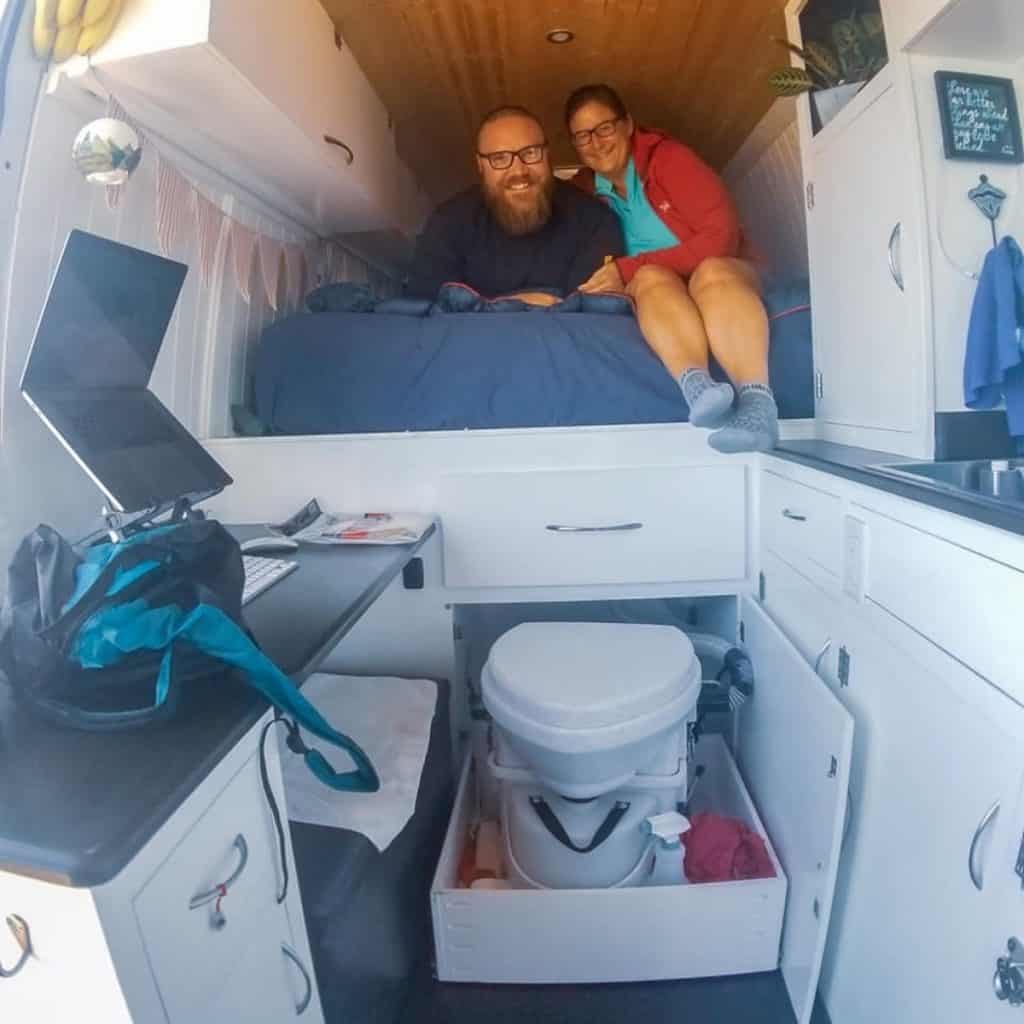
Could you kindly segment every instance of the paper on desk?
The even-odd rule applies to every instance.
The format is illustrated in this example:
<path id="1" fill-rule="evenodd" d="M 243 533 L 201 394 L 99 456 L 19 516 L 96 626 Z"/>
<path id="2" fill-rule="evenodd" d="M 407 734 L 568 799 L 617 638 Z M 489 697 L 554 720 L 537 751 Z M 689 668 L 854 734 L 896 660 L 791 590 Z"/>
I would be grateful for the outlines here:
<path id="1" fill-rule="evenodd" d="M 368 544 L 405 544 L 417 541 L 432 523 L 431 517 L 408 513 L 331 513 L 323 511 L 317 500 L 313 499 L 290 520 L 270 528 L 300 542 L 325 545 Z"/>

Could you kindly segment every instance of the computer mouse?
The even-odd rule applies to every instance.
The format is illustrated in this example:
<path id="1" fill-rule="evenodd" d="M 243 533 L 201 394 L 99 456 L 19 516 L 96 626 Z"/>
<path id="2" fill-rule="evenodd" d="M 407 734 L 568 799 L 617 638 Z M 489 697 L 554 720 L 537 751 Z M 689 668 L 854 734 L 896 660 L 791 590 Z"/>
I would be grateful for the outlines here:
<path id="1" fill-rule="evenodd" d="M 298 541 L 282 536 L 262 536 L 249 539 L 241 542 L 240 549 L 244 553 L 295 551 L 299 546 Z"/>

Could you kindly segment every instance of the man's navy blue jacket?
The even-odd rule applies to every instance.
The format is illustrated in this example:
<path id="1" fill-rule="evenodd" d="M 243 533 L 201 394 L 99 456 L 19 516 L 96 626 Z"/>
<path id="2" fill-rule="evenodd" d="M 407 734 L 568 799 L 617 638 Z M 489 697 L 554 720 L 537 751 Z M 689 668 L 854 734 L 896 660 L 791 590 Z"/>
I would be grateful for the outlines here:
<path id="1" fill-rule="evenodd" d="M 618 256 L 625 254 L 618 218 L 604 204 L 563 181 L 556 181 L 549 223 L 534 234 L 510 237 L 491 215 L 479 186 L 472 187 L 445 202 L 433 213 L 419 239 L 406 294 L 432 299 L 445 282 L 464 282 L 485 296 L 496 296 L 524 290 L 553 289 L 564 295 L 574 290 L 603 264 L 605 255 Z"/>

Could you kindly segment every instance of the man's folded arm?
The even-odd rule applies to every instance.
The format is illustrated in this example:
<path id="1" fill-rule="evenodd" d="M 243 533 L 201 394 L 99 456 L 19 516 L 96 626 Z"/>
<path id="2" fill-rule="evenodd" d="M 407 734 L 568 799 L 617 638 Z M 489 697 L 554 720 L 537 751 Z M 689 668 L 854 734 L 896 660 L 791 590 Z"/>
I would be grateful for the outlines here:
<path id="1" fill-rule="evenodd" d="M 611 210 L 595 204 L 595 209 L 589 215 L 586 223 L 589 230 L 581 234 L 581 243 L 570 268 L 567 284 L 567 293 L 576 289 L 604 264 L 606 256 L 618 257 L 624 255 L 625 251 L 622 232 L 618 218 Z"/>

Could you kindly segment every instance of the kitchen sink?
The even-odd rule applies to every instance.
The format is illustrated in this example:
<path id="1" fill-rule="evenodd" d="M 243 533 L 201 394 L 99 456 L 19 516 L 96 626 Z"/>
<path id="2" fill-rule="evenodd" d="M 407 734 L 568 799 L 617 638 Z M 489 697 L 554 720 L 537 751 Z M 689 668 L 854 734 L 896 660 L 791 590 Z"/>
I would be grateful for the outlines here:
<path id="1" fill-rule="evenodd" d="M 883 465 L 875 468 L 887 474 L 934 485 L 944 490 L 1014 502 L 1024 503 L 1024 459 L 995 460 L 942 461 Z"/>

